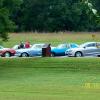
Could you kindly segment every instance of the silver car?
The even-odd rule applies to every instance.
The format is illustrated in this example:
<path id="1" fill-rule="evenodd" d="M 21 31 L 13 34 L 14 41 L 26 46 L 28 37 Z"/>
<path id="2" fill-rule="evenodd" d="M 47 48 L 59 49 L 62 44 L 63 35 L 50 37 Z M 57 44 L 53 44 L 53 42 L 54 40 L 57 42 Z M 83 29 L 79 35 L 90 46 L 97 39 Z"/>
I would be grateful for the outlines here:
<path id="1" fill-rule="evenodd" d="M 100 42 L 87 42 L 81 45 L 77 48 L 74 48 L 66 50 L 65 54 L 69 56 L 77 57 L 88 56 L 100 56 Z"/>

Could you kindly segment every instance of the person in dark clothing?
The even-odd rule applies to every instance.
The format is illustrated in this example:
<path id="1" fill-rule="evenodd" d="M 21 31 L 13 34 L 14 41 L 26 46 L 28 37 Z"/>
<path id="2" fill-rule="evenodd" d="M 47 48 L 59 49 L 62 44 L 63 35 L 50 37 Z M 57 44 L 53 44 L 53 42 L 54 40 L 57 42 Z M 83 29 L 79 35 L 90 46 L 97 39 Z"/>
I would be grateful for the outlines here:
<path id="1" fill-rule="evenodd" d="M 18 48 L 19 49 L 23 49 L 24 47 L 24 43 L 22 42 L 20 42 L 20 44 Z"/>
<path id="2" fill-rule="evenodd" d="M 47 49 L 47 56 L 50 57 L 51 57 L 51 44 L 48 44 Z"/>

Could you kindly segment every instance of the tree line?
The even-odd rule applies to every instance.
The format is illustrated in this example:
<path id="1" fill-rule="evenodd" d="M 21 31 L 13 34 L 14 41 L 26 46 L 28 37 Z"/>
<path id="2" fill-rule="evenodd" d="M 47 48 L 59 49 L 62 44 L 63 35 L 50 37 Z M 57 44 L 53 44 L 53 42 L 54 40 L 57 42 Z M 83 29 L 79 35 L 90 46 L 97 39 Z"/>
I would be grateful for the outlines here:
<path id="1" fill-rule="evenodd" d="M 44 32 L 70 31 L 99 31 L 100 29 L 100 0 L 0 0 L 0 37 L 1 37 L 5 40 L 7 40 L 7 33 L 13 31 L 19 32 L 24 31 L 33 31 Z"/>

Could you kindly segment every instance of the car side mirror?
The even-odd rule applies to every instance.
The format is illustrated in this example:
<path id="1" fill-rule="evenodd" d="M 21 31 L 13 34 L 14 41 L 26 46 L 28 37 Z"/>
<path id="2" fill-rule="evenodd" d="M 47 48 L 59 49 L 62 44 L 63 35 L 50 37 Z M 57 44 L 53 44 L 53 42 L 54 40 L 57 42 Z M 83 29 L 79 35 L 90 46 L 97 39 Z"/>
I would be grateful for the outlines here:
<path id="1" fill-rule="evenodd" d="M 84 49 L 86 48 L 85 46 Z"/>

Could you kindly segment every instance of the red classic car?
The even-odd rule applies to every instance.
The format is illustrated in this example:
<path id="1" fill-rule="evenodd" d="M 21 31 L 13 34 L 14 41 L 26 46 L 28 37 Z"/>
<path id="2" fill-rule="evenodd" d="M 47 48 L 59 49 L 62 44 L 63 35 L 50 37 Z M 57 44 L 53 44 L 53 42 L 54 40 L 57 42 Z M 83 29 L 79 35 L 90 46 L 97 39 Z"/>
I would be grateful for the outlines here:
<path id="1" fill-rule="evenodd" d="M 14 49 L 6 48 L 2 47 L 4 46 L 0 46 L 0 56 L 3 57 L 10 57 L 15 55 L 16 51 Z"/>

